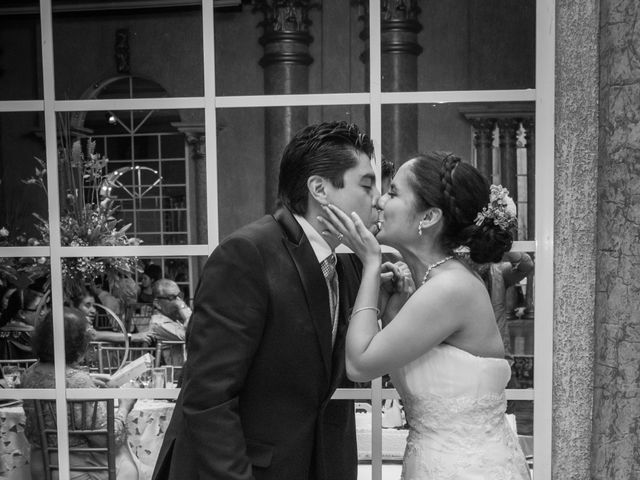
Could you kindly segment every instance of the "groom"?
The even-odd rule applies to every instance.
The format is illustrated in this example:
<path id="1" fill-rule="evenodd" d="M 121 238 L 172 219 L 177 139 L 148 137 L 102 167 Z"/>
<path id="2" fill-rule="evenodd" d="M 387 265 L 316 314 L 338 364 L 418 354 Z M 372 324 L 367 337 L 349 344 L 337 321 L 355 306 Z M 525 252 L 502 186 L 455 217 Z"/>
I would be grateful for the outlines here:
<path id="1" fill-rule="evenodd" d="M 372 167 L 373 143 L 357 126 L 342 121 L 308 126 L 297 133 L 283 152 L 279 181 L 279 210 L 235 232 L 221 242 L 207 261 L 195 294 L 194 311 L 187 332 L 187 352 L 182 388 L 154 470 L 153 480 L 356 480 L 357 458 L 353 401 L 329 401 L 337 386 L 349 386 L 344 371 L 344 345 L 348 315 L 359 286 L 359 266 L 354 256 L 340 255 L 336 266 L 333 252 L 340 239 L 321 234 L 323 228 L 317 217 L 322 214 L 321 204 L 333 203 L 347 212 L 356 212 L 371 224 L 376 220 L 375 206 L 379 196 Z"/>

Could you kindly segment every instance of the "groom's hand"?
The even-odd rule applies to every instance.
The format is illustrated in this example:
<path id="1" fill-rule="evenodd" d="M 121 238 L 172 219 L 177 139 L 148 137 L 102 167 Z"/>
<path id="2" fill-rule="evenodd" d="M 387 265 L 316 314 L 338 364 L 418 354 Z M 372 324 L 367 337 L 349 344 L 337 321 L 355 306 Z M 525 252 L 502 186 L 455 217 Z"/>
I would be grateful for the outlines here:
<path id="1" fill-rule="evenodd" d="M 381 280 L 380 309 L 382 313 L 382 320 L 383 326 L 387 324 L 396 316 L 400 309 L 415 290 L 415 284 L 410 271 L 406 263 L 400 261 L 395 263 L 385 262 L 381 267 Z"/>

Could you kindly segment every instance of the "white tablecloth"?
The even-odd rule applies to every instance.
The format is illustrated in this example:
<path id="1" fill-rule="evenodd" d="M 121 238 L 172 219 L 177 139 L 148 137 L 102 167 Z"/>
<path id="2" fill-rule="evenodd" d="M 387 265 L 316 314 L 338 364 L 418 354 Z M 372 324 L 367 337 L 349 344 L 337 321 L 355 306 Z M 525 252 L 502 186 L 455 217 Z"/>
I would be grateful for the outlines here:
<path id="1" fill-rule="evenodd" d="M 137 401 L 127 419 L 127 442 L 139 472 L 139 480 L 150 480 L 163 440 L 165 432 L 170 422 L 175 403 L 163 400 L 142 399 Z"/>
<path id="2" fill-rule="evenodd" d="M 11 480 L 30 480 L 31 476 L 29 463 L 30 455 L 30 445 L 26 438 L 24 431 L 25 423 L 26 419 L 23 407 L 19 405 L 0 407 L 0 478 Z"/>

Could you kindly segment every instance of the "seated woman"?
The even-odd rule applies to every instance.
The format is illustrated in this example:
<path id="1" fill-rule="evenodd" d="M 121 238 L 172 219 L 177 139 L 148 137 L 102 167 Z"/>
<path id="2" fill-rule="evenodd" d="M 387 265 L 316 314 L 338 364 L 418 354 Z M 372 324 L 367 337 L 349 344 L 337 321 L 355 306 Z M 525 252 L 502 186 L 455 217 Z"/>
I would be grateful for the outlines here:
<path id="1" fill-rule="evenodd" d="M 66 388 L 98 388 L 89 374 L 78 368 L 78 364 L 83 358 L 89 344 L 90 336 L 84 314 L 77 309 L 65 307 L 64 314 L 66 381 Z M 55 388 L 54 369 L 53 320 L 49 313 L 36 328 L 33 337 L 34 352 L 40 361 L 25 372 L 22 379 L 22 388 Z M 118 480 L 138 478 L 138 472 L 126 444 L 126 431 L 125 424 L 127 416 L 135 403 L 135 399 L 121 399 L 115 416 L 116 456 L 116 470 Z M 25 401 L 26 424 L 25 433 L 32 446 L 31 455 L 31 467 L 32 479 L 45 478 L 41 444 L 41 432 L 38 431 L 34 402 Z M 74 467 L 107 465 L 104 455 L 83 452 L 70 454 L 71 480 L 104 480 L 108 478 L 107 472 L 90 472 L 74 471 Z M 69 439 L 71 447 L 105 447 L 94 437 L 80 437 L 75 435 Z M 99 403 L 97 415 L 99 428 L 106 426 L 107 414 L 104 404 Z M 55 421 L 45 413 L 45 423 L 50 424 L 50 428 L 55 428 Z M 75 415 L 80 413 L 75 411 L 68 414 Z"/>
<path id="2" fill-rule="evenodd" d="M 31 337 L 34 329 L 40 321 L 42 317 L 48 313 L 49 308 L 44 294 L 40 292 L 26 288 L 27 289 L 15 289 L 8 299 L 7 306 L 0 319 L 0 335 L 3 339 L 0 355 L 4 358 L 13 359 L 25 359 L 34 357 L 31 344 Z"/>
<path id="3" fill-rule="evenodd" d="M 88 322 L 91 324 L 90 333 L 92 337 L 91 341 L 118 343 L 123 344 L 125 339 L 125 333 L 119 332 L 100 330 L 95 330 L 93 326 L 97 314 L 95 298 L 88 290 L 84 290 L 70 299 L 72 306 L 80 310 L 85 316 Z M 139 332 L 130 335 L 130 342 L 142 344 L 150 344 L 154 338 L 149 332 Z"/>

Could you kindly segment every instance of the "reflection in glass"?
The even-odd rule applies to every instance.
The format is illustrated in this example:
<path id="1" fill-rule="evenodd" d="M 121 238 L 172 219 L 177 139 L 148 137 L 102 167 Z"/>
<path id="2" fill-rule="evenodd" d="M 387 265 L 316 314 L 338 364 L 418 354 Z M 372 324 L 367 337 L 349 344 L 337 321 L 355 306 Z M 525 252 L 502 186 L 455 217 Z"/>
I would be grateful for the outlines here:
<path id="1" fill-rule="evenodd" d="M 34 348 L 34 334 L 39 324 L 49 315 L 51 307 L 50 298 L 50 270 L 49 259 L 44 257 L 0 257 L 0 298 L 2 305 L 0 316 L 0 362 L 8 361 L 9 365 L 22 369 L 35 362 L 37 354 Z M 12 382 L 17 386 L 20 382 L 20 378 L 14 379 L 8 379 L 5 375 L 5 381 Z"/>
<path id="2" fill-rule="evenodd" d="M 48 236 L 40 228 L 48 218 L 46 186 L 46 162 L 44 143 L 42 136 L 43 128 L 43 115 L 37 112 L 25 112 L 23 113 L 0 113 L 0 246 L 33 246 L 49 244 Z"/>
<path id="3" fill-rule="evenodd" d="M 59 115 L 60 144 L 60 189 L 66 196 L 62 211 L 63 245 L 185 244 L 190 243 L 206 243 L 206 170 L 204 150 L 204 123 L 190 123 L 198 119 L 202 122 L 202 111 L 139 110 L 135 111 L 83 112 Z M 132 274 L 132 269 L 123 267 L 122 274 Z"/>
<path id="4" fill-rule="evenodd" d="M 126 257 L 119 260 L 135 264 L 135 274 L 130 276 L 104 274 L 93 276 L 90 268 L 81 283 L 70 282 L 66 276 L 63 281 L 74 286 L 64 290 L 72 292 L 65 299 L 65 303 L 81 312 L 89 326 L 90 342 L 86 353 L 80 363 L 94 374 L 103 374 L 111 377 L 106 379 L 111 386 L 132 381 L 135 386 L 144 385 L 147 380 L 140 377 L 143 372 L 155 367 L 171 366 L 173 382 L 177 384 L 181 376 L 185 355 L 185 325 L 191 314 L 191 296 L 206 257 L 157 257 L 141 259 Z M 141 357 L 149 358 L 141 371 L 126 373 L 129 363 L 142 362 Z M 109 258 L 83 258 L 86 265 L 114 261 Z M 127 375 L 122 379 L 114 380 L 113 376 L 124 371 Z M 63 258 L 64 263 L 77 258 Z"/>
<path id="5" fill-rule="evenodd" d="M 450 151 L 476 166 L 492 183 L 499 184 L 507 188 L 518 209 L 519 226 L 515 236 L 515 240 L 533 240 L 535 236 L 534 222 L 535 214 L 535 131 L 534 104 L 529 102 L 495 103 L 433 104 L 395 104 L 383 105 L 382 128 L 382 155 L 384 160 L 394 163 L 397 168 L 417 152 Z"/>
<path id="6" fill-rule="evenodd" d="M 425 4 L 416 0 L 404 2 L 381 2 L 381 36 L 382 90 L 386 92 L 456 90 L 519 89 L 535 87 L 535 1 L 529 0 L 521 3 L 517 12 L 513 11 L 508 0 L 497 0 L 490 3 L 473 1 L 443 2 L 432 2 Z"/>
<path id="7" fill-rule="evenodd" d="M 20 1 L 3 1 L 0 7 L 0 52 L 2 52 L 2 73 L 0 77 L 0 100 L 30 100 L 43 99 L 40 18 L 38 0 L 24 0 Z"/>
<path id="8" fill-rule="evenodd" d="M 216 95 L 300 94 L 311 93 L 343 93 L 368 91 L 367 65 L 368 61 L 368 46 L 361 36 L 367 27 L 364 21 L 363 8 L 355 2 L 346 2 L 337 0 L 325 1 L 321 5 L 316 2 L 277 2 L 262 0 L 251 5 L 244 3 L 232 8 L 216 9 L 214 15 L 215 27 Z M 244 62 L 238 62 L 237 58 L 244 58 Z"/>
<path id="9" fill-rule="evenodd" d="M 138 8 L 133 9 L 124 2 L 112 2 L 110 6 L 99 2 L 69 2 L 65 0 L 52 1 L 56 99 L 130 98 L 148 98 L 202 96 L 204 80 L 202 44 L 202 17 L 201 6 L 196 2 L 157 6 L 150 2 L 138 2 Z"/>

